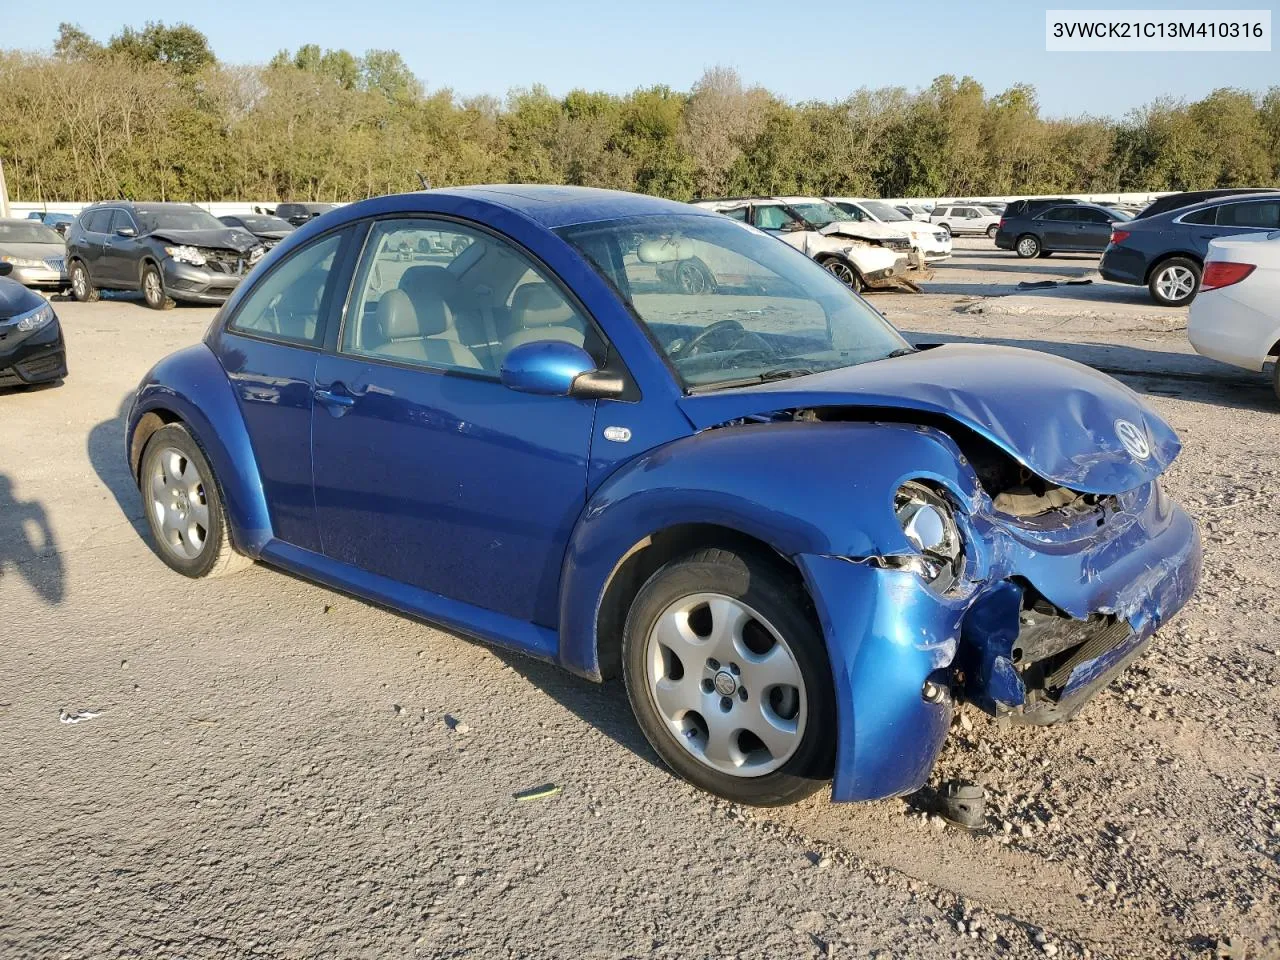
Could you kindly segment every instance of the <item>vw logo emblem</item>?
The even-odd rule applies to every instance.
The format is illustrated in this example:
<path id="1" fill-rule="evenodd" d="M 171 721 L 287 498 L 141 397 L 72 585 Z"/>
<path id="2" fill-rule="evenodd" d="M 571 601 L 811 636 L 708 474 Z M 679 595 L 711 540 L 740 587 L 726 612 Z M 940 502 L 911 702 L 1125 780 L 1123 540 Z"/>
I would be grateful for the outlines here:
<path id="1" fill-rule="evenodd" d="M 1117 437 L 1128 453 L 1136 460 L 1147 460 L 1151 454 L 1150 446 L 1143 430 L 1128 420 L 1118 419 L 1114 425 Z"/>

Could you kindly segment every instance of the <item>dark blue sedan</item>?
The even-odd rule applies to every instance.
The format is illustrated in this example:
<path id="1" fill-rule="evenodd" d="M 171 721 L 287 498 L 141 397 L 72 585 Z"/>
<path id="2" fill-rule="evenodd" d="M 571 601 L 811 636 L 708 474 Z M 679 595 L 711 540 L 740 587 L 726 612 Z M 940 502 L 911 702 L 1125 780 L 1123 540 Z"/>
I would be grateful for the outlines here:
<path id="1" fill-rule="evenodd" d="M 1280 193 L 1274 194 L 1249 194 L 1218 198 L 1117 225 L 1100 262 L 1100 272 L 1104 279 L 1121 283 L 1148 286 L 1152 299 L 1161 305 L 1178 306 L 1190 303 L 1198 292 L 1205 258 L 1210 241 L 1218 237 L 1280 230 Z"/>
<path id="2" fill-rule="evenodd" d="M 577 188 L 502 186 L 430 191 L 358 202 L 312 220 L 277 246 L 234 293 L 200 343 L 165 358 L 143 380 L 128 418 L 127 451 L 160 558 L 191 577 L 227 572 L 253 559 L 598 680 L 621 674 L 640 727 L 668 765 L 697 786 L 740 802 L 781 805 L 832 781 L 835 800 L 861 800 L 911 792 L 926 782 L 958 701 L 1039 724 L 1068 718 L 1138 655 L 1192 594 L 1200 572 L 1201 543 L 1189 517 L 1162 492 L 1159 478 L 1180 450 L 1172 429 L 1129 390 L 1094 370 L 1038 352 L 960 345 L 914 350 L 881 316 L 811 260 L 770 236 L 712 212 L 649 197 Z"/>
<path id="3" fill-rule="evenodd" d="M 1100 253 L 1109 242 L 1114 224 L 1129 220 L 1129 215 L 1117 210 L 1097 205 L 1073 202 L 1044 208 L 1033 208 L 1020 215 L 1003 217 L 1000 221 L 994 239 L 996 247 L 1014 251 L 1022 258 L 1044 257 L 1056 252 Z"/>

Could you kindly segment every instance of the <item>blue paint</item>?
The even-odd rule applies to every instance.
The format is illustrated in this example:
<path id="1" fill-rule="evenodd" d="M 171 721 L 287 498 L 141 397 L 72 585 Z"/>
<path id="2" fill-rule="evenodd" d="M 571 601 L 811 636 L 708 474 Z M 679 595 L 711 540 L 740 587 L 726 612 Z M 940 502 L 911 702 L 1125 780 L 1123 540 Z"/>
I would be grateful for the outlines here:
<path id="1" fill-rule="evenodd" d="M 218 475 L 235 546 L 253 557 L 488 642 L 501 644 L 599 679 L 600 666 L 599 603 L 620 561 L 647 538 L 680 524 L 713 524 L 752 536 L 795 563 L 812 597 L 831 661 L 837 696 L 835 800 L 861 800 L 909 792 L 926 780 L 947 733 L 955 671 L 965 674 L 963 694 L 989 710 L 1018 707 L 1027 695 L 1010 655 L 1027 589 L 1077 621 L 1104 614 L 1129 623 L 1129 639 L 1072 672 L 1064 698 L 1092 696 L 1098 681 L 1136 656 L 1195 590 L 1201 563 L 1200 539 L 1189 517 L 1161 492 L 1158 478 L 1180 449 L 1174 432 L 1131 391 L 1095 371 L 1041 354 L 995 348 L 949 346 L 790 380 L 684 396 L 662 355 L 611 286 L 554 230 L 577 223 L 647 215 L 715 216 L 654 198 L 575 188 L 493 187 L 427 192 L 360 202 L 312 220 L 277 246 L 231 298 L 202 344 L 174 353 L 146 375 L 128 419 L 128 443 L 148 410 L 185 421 Z M 340 354 L 334 349 L 359 242 L 343 243 L 313 345 L 288 345 L 227 331 L 225 323 L 275 265 L 332 230 L 357 239 L 370 218 L 416 214 L 455 218 L 508 238 L 572 294 L 635 389 L 627 398 L 594 400 L 566 395 L 573 378 L 596 365 L 584 351 L 557 343 L 512 350 L 503 380 L 496 372 L 446 372 Z M 1112 498 L 1105 515 L 1051 524 L 1020 521 L 998 512 L 957 441 L 976 434 L 1045 479 Z M 913 552 L 893 512 L 894 490 L 911 478 L 933 483 L 954 501 L 967 548 L 967 576 L 954 595 L 937 596 L 917 575 L 894 565 Z M 1114 429 L 1119 418 L 1137 425 L 1152 451 L 1144 461 L 1127 454 Z M 819 423 L 791 417 L 807 408 L 841 415 Z M 922 694 L 927 681 L 941 692 L 932 702 Z"/>

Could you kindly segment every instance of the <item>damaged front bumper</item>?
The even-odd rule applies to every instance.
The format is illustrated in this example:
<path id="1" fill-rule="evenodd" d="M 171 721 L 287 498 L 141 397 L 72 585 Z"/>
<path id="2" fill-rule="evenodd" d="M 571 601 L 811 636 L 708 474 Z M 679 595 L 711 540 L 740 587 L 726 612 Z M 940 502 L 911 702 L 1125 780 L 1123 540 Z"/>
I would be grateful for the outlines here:
<path id="1" fill-rule="evenodd" d="M 908 793 L 924 785 L 947 734 L 954 700 L 965 699 L 992 713 L 1045 723 L 1068 718 L 1146 648 L 1154 632 L 1189 600 L 1199 580 L 1202 553 L 1198 532 L 1189 517 L 1153 483 L 1121 496 L 1100 525 L 1089 520 L 1060 528 L 1038 527 L 995 514 L 970 517 L 971 580 L 957 596 L 938 596 L 915 573 L 866 560 L 810 555 L 795 557 L 811 591 L 827 641 L 837 698 L 838 738 L 832 797 L 837 801 L 869 800 Z"/>

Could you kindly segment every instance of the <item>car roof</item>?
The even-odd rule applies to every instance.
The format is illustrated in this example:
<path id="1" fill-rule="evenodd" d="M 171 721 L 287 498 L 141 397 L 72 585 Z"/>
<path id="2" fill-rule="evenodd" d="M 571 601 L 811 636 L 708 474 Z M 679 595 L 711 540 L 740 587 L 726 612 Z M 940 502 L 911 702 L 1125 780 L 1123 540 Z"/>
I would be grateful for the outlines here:
<path id="1" fill-rule="evenodd" d="M 1185 215 L 1199 210 L 1242 201 L 1273 202 L 1280 198 L 1280 188 L 1273 192 L 1257 190 L 1244 193 L 1226 193 L 1181 206 L 1168 207 L 1153 214 L 1147 214 L 1146 217 L 1171 215 L 1176 216 Z"/>
<path id="2" fill-rule="evenodd" d="M 446 198 L 483 203 L 511 210 L 546 228 L 551 229 L 578 224 L 638 216 L 671 215 L 719 216 L 708 209 L 646 195 L 588 187 L 541 185 L 482 185 L 440 189 L 373 198 L 348 205 L 329 215 L 345 221 L 376 213 L 404 210 L 418 212 L 433 212 L 439 210 L 439 199 Z"/>

